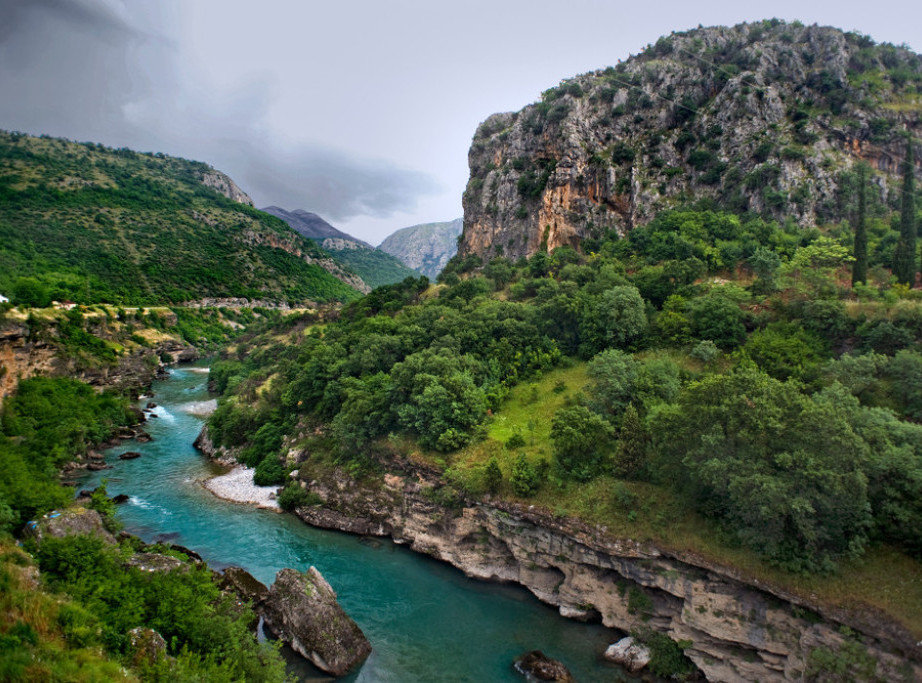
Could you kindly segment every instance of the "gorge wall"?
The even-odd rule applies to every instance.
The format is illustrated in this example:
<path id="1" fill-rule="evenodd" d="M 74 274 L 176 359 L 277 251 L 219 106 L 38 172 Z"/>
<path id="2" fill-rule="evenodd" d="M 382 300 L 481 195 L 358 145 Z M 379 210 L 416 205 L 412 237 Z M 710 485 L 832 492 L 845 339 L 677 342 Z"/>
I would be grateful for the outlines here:
<path id="1" fill-rule="evenodd" d="M 726 28 L 705 28 L 668 36 L 615 67 L 569 79 L 543 93 L 542 100 L 517 112 L 492 115 L 477 128 L 469 153 L 470 179 L 463 197 L 464 228 L 459 255 L 520 257 L 566 245 L 574 247 L 613 230 L 623 234 L 661 210 L 697 202 L 735 212 L 750 211 L 781 222 L 789 218 L 803 226 L 846 219 L 852 210 L 852 165 L 861 158 L 872 164 L 879 200 L 896 207 L 897 194 L 889 188 L 905 152 L 904 131 L 922 131 L 922 57 L 905 49 L 875 44 L 868 37 L 827 28 L 775 20 Z"/>
<path id="2" fill-rule="evenodd" d="M 626 631 L 647 625 L 675 639 L 692 642 L 685 652 L 710 681 L 768 681 L 801 680 L 823 674 L 830 658 L 844 658 L 863 673 L 850 670 L 857 680 L 922 681 L 922 648 L 902 627 L 883 618 L 860 617 L 812 605 L 771 588 L 751 585 L 726 569 L 626 539 L 609 539 L 603 531 L 519 505 L 459 501 L 453 506 L 439 500 L 437 475 L 413 465 L 377 480 L 359 482 L 341 472 L 308 468 L 301 469 L 302 486 L 319 496 L 323 503 L 297 509 L 298 516 L 310 525 L 358 534 L 386 536 L 455 566 L 476 579 L 519 583 L 569 618 L 600 619 L 607 626 Z"/>

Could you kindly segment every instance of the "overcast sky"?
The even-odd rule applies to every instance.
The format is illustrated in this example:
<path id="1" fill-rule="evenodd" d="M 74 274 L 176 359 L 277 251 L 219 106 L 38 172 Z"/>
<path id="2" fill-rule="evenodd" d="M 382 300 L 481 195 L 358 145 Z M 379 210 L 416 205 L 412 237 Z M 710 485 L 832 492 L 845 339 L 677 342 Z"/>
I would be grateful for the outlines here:
<path id="1" fill-rule="evenodd" d="M 321 2 L 302 0 L 0 0 L 0 128 L 162 152 L 205 161 L 232 176 L 260 207 L 271 204 L 317 212 L 338 227 L 375 245 L 396 229 L 416 223 L 453 219 L 461 215 L 461 194 L 467 182 L 467 152 L 476 125 L 494 112 L 517 110 L 566 77 L 615 64 L 671 31 L 774 17 L 835 26 L 922 51 L 922 3 L 905 0 L 761 2 L 668 1 L 627 3 L 604 0 L 339 0 Z"/>

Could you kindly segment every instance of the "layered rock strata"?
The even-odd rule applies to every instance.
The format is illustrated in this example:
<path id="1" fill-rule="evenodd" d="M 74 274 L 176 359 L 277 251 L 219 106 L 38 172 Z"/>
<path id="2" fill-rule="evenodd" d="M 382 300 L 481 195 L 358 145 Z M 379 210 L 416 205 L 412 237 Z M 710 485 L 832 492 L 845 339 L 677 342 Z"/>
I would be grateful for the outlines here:
<path id="1" fill-rule="evenodd" d="M 691 641 L 685 652 L 710 681 L 770 681 L 801 680 L 808 671 L 845 652 L 852 653 L 883 680 L 922 680 L 922 649 L 902 627 L 876 614 L 861 616 L 811 604 L 776 589 L 748 583 L 733 571 L 627 539 L 611 539 L 601 530 L 516 505 L 459 501 L 456 508 L 434 502 L 438 481 L 434 473 L 413 469 L 385 475 L 381 482 L 361 484 L 338 471 L 303 484 L 325 501 L 320 505 L 297 509 L 298 516 L 311 525 L 366 535 L 389 536 L 415 550 L 448 562 L 475 578 L 521 584 L 544 602 L 558 607 L 563 616 L 600 620 L 607 626 L 625 631 L 647 626 L 669 635 L 675 641 Z"/>

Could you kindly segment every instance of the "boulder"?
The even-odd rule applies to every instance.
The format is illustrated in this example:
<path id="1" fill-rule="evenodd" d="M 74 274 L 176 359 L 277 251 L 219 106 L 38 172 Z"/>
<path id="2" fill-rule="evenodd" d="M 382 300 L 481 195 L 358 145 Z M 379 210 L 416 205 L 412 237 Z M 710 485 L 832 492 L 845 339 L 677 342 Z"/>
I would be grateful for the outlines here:
<path id="1" fill-rule="evenodd" d="M 135 451 L 127 451 L 117 456 L 121 460 L 128 460 L 135 459 L 141 457 L 142 453 Z"/>
<path id="2" fill-rule="evenodd" d="M 86 469 L 90 471 L 100 471 L 108 469 L 112 469 L 112 467 L 102 462 L 92 462 L 87 465 Z"/>
<path id="3" fill-rule="evenodd" d="M 122 504 L 128 502 L 131 498 L 126 494 L 119 494 L 111 498 L 111 501 L 115 504 Z"/>
<path id="4" fill-rule="evenodd" d="M 144 627 L 137 627 L 128 631 L 131 660 L 134 665 L 151 664 L 155 662 L 166 655 L 166 643 L 163 637 L 155 630 Z"/>
<path id="5" fill-rule="evenodd" d="M 178 558 L 158 553 L 142 552 L 138 552 L 131 556 L 126 562 L 127 566 L 136 567 L 145 572 L 169 572 L 177 570 L 188 570 L 188 565 Z"/>
<path id="6" fill-rule="evenodd" d="M 36 522 L 29 522 L 26 526 L 27 532 L 31 532 L 39 542 L 46 536 L 58 538 L 75 535 L 91 535 L 99 537 L 106 543 L 115 544 L 115 539 L 105 527 L 101 516 L 97 511 L 79 506 L 62 511 L 52 511 Z"/>
<path id="7" fill-rule="evenodd" d="M 616 643 L 609 646 L 603 655 L 606 660 L 616 663 L 624 667 L 633 673 L 638 672 L 649 664 L 651 657 L 649 649 L 645 646 L 637 642 L 631 637 L 625 637 Z"/>
<path id="8" fill-rule="evenodd" d="M 305 574 L 286 568 L 278 573 L 265 601 L 259 610 L 268 629 L 320 669 L 335 676 L 342 676 L 371 653 L 371 645 L 359 627 L 343 610 L 336 601 L 336 594 L 317 569 L 312 566 Z"/>
<path id="9" fill-rule="evenodd" d="M 248 572 L 240 567 L 228 566 L 224 571 L 219 581 L 219 585 L 222 589 L 231 591 L 243 600 L 251 602 L 254 607 L 264 602 L 269 593 L 269 589 Z"/>
<path id="10" fill-rule="evenodd" d="M 555 681 L 563 683 L 575 683 L 575 679 L 563 663 L 559 661 L 546 656 L 543 652 L 536 650 L 521 654 L 513 664 L 515 670 L 526 677 L 527 681 Z"/>

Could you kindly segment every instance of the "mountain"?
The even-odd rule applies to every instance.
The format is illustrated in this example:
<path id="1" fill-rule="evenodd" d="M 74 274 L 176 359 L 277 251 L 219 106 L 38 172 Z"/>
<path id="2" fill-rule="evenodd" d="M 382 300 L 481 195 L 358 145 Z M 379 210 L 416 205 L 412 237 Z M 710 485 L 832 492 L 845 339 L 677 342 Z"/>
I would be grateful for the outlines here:
<path id="1" fill-rule="evenodd" d="M 359 276 L 364 283 L 364 287 L 357 287 L 365 293 L 372 288 L 401 281 L 407 277 L 416 277 L 417 273 L 406 266 L 393 256 L 337 229 L 317 214 L 300 209 L 289 211 L 276 206 L 268 206 L 263 211 L 281 219 L 301 235 L 314 241 L 340 265 Z"/>
<path id="2" fill-rule="evenodd" d="M 356 297 L 357 279 L 337 265 L 312 242 L 291 231 L 284 222 L 254 209 L 250 200 L 230 178 L 203 163 L 155 154 L 0 131 L 0 292 L 18 303 L 45 305 L 53 298 L 81 303 L 162 304 L 231 297 L 270 303 L 306 304 L 310 302 L 345 301 Z"/>
<path id="3" fill-rule="evenodd" d="M 432 279 L 436 277 L 448 261 L 457 251 L 457 238 L 461 234 L 463 221 L 459 218 L 452 221 L 415 225 L 398 230 L 382 241 L 378 248 L 394 256 L 408 266 Z"/>
<path id="4" fill-rule="evenodd" d="M 564 245 L 578 247 L 585 238 L 599 238 L 612 229 L 623 235 L 635 226 L 647 223 L 657 212 L 694 201 L 740 214 L 750 212 L 778 221 L 793 220 L 801 226 L 836 222 L 849 215 L 853 205 L 853 164 L 861 158 L 873 164 L 878 198 L 895 207 L 898 164 L 905 152 L 904 130 L 919 132 L 922 109 L 922 57 L 902 47 L 875 43 L 868 37 L 831 28 L 772 20 L 731 27 L 703 28 L 668 36 L 617 66 L 568 79 L 544 92 L 541 101 L 516 112 L 492 115 L 477 128 L 469 154 L 470 179 L 463 197 L 465 230 L 459 247 L 461 255 L 489 256 L 499 251 L 513 258 Z"/>
<path id="5" fill-rule="evenodd" d="M 314 213 L 301 209 L 289 211 L 276 206 L 269 206 L 261 210 L 279 218 L 287 223 L 291 228 L 304 237 L 314 240 L 320 240 L 331 237 L 358 242 L 368 247 L 369 245 L 335 228 L 320 216 Z"/>

